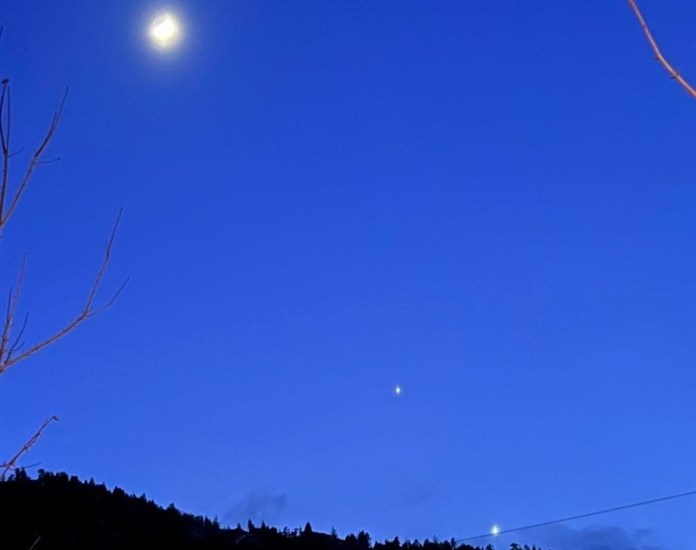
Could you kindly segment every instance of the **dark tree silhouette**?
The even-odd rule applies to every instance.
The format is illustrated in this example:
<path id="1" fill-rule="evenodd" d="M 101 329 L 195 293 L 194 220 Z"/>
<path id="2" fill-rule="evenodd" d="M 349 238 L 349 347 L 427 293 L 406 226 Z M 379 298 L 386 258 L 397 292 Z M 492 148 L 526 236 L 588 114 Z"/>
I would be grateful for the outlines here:
<path id="1" fill-rule="evenodd" d="M 172 503 L 164 509 L 142 496 L 129 495 L 119 487 L 110 490 L 92 480 L 85 482 L 65 473 L 50 473 L 40 470 L 35 480 L 19 469 L 0 483 L 0 516 L 2 520 L 0 547 L 4 550 L 28 550 L 34 543 L 36 550 L 84 550 L 97 548 L 101 550 L 133 550 L 157 548 L 191 550 L 347 550 L 482 550 L 478 547 L 457 544 L 454 540 L 439 542 L 400 541 L 397 537 L 390 541 L 372 544 L 369 534 L 364 531 L 341 538 L 334 532 L 327 534 L 314 531 L 309 521 L 302 529 L 280 531 L 263 523 L 256 527 L 250 519 L 245 530 L 238 525 L 234 528 L 223 528 L 214 520 L 181 512 Z"/>

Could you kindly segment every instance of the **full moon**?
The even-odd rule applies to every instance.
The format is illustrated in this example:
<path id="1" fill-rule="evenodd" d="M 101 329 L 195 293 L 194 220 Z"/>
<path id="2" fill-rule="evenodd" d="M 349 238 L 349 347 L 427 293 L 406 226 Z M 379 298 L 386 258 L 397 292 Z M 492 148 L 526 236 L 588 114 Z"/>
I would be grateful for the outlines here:
<path id="1" fill-rule="evenodd" d="M 394 394 L 397 396 L 401 395 L 402 391 L 402 390 L 401 386 L 398 385 L 394 387 Z"/>
<path id="2" fill-rule="evenodd" d="M 497 525 L 493 525 L 491 529 L 491 534 L 495 536 L 499 534 L 500 532 L 500 527 Z"/>
<path id="3" fill-rule="evenodd" d="M 176 18 L 170 13 L 165 12 L 154 18 L 150 26 L 149 33 L 151 39 L 155 46 L 161 49 L 167 49 L 176 44 L 180 36 L 180 25 Z"/>

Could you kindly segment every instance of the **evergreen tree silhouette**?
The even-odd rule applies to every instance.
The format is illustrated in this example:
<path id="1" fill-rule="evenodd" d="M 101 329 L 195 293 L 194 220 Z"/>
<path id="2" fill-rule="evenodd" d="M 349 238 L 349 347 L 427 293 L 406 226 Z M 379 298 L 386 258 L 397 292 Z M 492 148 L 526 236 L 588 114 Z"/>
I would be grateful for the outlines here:
<path id="1" fill-rule="evenodd" d="M 171 504 L 164 508 L 147 499 L 144 494 L 138 497 L 127 493 L 119 487 L 110 490 L 92 480 L 85 482 L 65 473 L 50 473 L 39 469 L 37 479 L 33 479 L 21 468 L 0 484 L 0 515 L 3 519 L 0 546 L 2 550 L 27 550 L 38 540 L 36 550 L 150 550 L 154 548 L 190 550 L 451 550 L 482 550 L 468 545 L 456 546 L 455 541 L 437 542 L 401 541 L 397 538 L 372 545 L 370 535 L 364 530 L 341 539 L 333 529 L 331 534 L 315 532 L 308 521 L 302 529 L 280 531 L 262 521 L 258 528 L 249 518 L 246 532 L 239 524 L 234 528 L 222 528 L 216 520 L 184 513 Z M 529 550 L 528 546 L 513 545 L 513 550 Z"/>

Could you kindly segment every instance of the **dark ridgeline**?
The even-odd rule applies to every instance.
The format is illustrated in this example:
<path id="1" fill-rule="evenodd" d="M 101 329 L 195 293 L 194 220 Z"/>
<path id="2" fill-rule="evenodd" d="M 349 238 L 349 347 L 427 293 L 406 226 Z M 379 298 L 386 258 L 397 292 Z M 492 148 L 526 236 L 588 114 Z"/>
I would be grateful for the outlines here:
<path id="1" fill-rule="evenodd" d="M 29 550 L 35 542 L 34 550 L 112 550 L 123 549 L 174 550 L 263 549 L 292 550 L 413 550 L 481 550 L 476 547 L 455 544 L 454 540 L 443 542 L 422 541 L 400 542 L 398 538 L 383 542 L 372 542 L 370 536 L 363 531 L 356 535 L 351 534 L 342 539 L 333 532 L 329 534 L 314 532 L 308 522 L 303 529 L 281 530 L 264 525 L 256 526 L 249 520 L 246 531 L 239 526 L 232 529 L 222 527 L 214 520 L 181 512 L 171 505 L 165 509 L 141 496 L 128 495 L 118 487 L 112 491 L 94 481 L 82 482 L 76 477 L 61 473 L 54 474 L 39 470 L 38 479 L 32 479 L 22 470 L 17 470 L 11 477 L 0 483 L 0 549 L 5 550 Z M 518 550 L 537 550 L 514 545 Z"/>

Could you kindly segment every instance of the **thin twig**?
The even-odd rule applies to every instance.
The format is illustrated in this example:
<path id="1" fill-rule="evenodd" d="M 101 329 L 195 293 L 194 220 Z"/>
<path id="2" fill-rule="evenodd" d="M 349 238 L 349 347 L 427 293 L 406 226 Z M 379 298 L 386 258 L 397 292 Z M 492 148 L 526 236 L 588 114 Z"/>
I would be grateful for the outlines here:
<path id="1" fill-rule="evenodd" d="M 12 344 L 8 349 L 6 357 L 9 359 L 17 352 L 23 348 L 25 343 L 22 339 L 28 323 L 29 315 L 25 314 L 23 322 L 19 332 L 17 336 Z"/>
<path id="2" fill-rule="evenodd" d="M 54 158 L 43 160 L 37 163 L 37 165 L 43 165 L 50 164 L 61 161 L 61 157 L 56 157 Z"/>
<path id="3" fill-rule="evenodd" d="M 39 542 L 41 539 L 42 535 L 40 533 L 36 539 L 35 539 L 34 543 L 30 546 L 28 550 L 33 550 Z"/>
<path id="4" fill-rule="evenodd" d="M 676 80 L 692 97 L 696 99 L 696 89 L 685 80 L 681 75 L 666 59 L 661 52 L 641 12 L 638 7 L 636 0 L 627 0 L 636 16 L 645 35 L 655 55 L 658 62 L 665 68 L 672 78 Z"/>
<path id="5" fill-rule="evenodd" d="M 10 354 L 8 347 L 15 318 L 23 283 L 26 266 L 26 259 L 24 258 L 21 265 L 17 280 L 15 289 L 10 289 L 4 324 L 0 341 L 0 372 L 2 372 L 2 366 Z M 9 348 L 16 348 L 16 345 L 12 344 Z M 20 331 L 20 338 L 23 330 Z"/>
<path id="6" fill-rule="evenodd" d="M 24 149 L 23 147 L 15 151 L 9 155 L 9 158 L 16 156 L 24 151 Z"/>
<path id="7" fill-rule="evenodd" d="M 34 434 L 30 439 L 26 441 L 20 450 L 9 460 L 0 466 L 2 468 L 2 472 L 0 472 L 0 481 L 4 480 L 8 472 L 15 469 L 17 463 L 21 456 L 30 450 L 34 446 L 41 436 L 44 430 L 53 422 L 59 421 L 58 416 L 51 416 L 45 420 L 38 430 Z"/>

